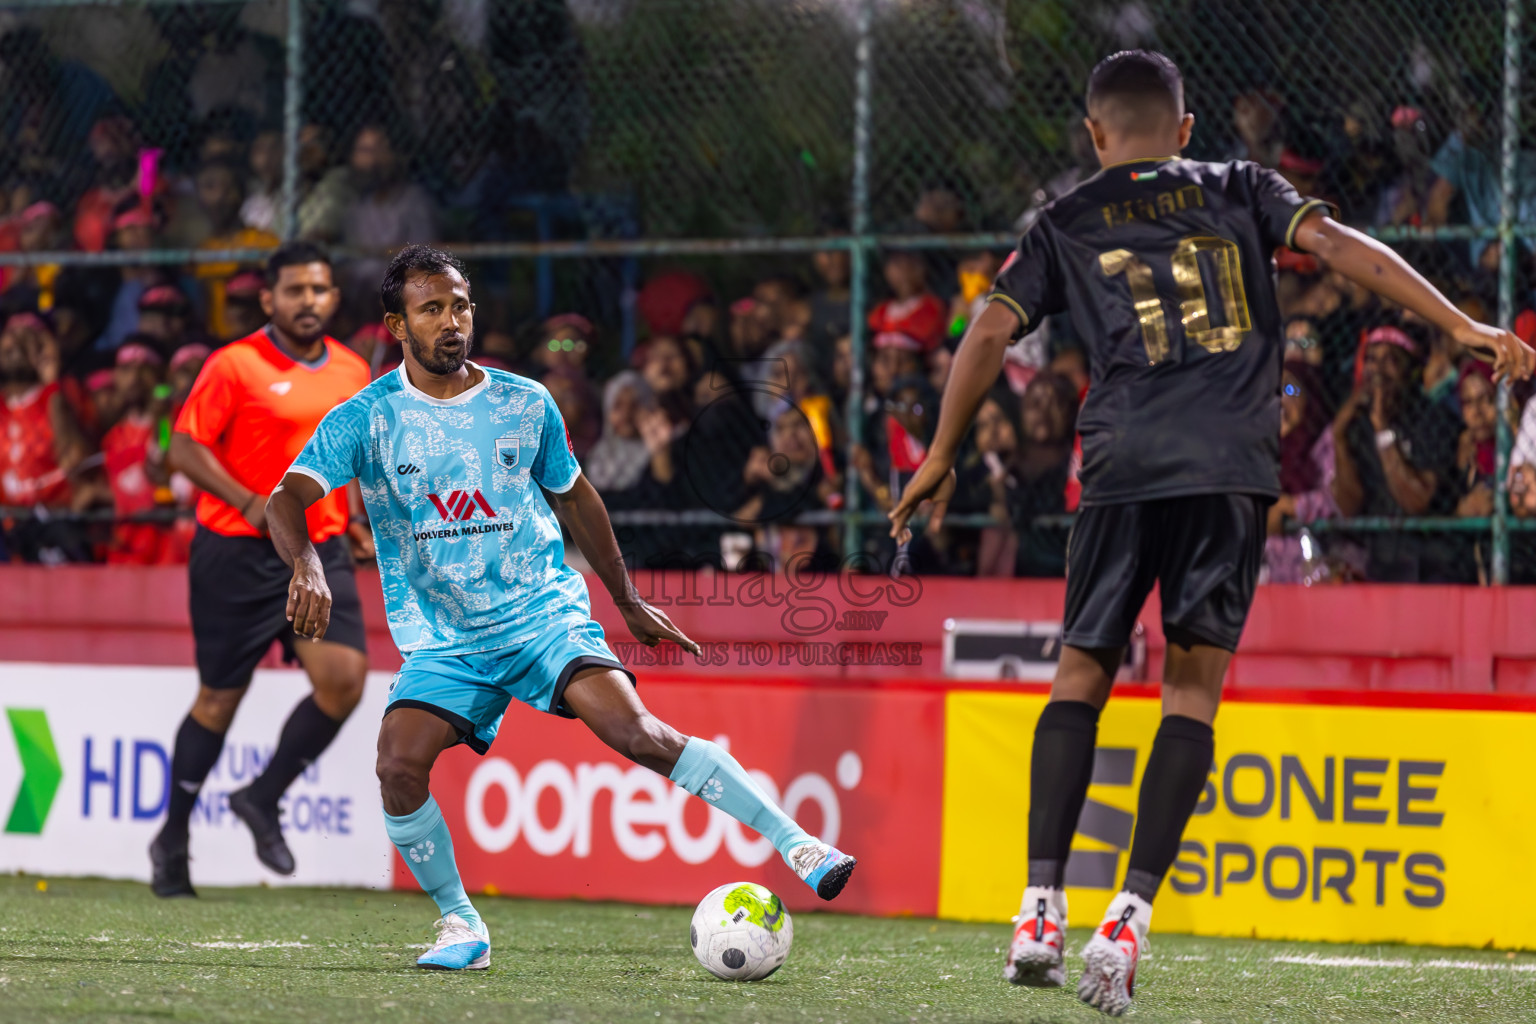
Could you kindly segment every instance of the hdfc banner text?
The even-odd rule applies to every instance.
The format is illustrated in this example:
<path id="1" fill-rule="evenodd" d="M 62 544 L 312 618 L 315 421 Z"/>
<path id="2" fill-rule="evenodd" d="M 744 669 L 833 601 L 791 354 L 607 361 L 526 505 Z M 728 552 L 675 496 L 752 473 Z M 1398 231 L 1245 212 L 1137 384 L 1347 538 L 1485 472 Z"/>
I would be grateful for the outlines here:
<path id="1" fill-rule="evenodd" d="M 1157 928 L 1168 932 L 1354 942 L 1395 941 L 1436 945 L 1530 947 L 1531 940 L 1507 909 L 1511 883 L 1526 874 L 1536 828 L 1531 814 L 1524 755 L 1536 742 L 1536 714 L 1506 712 L 1228 702 L 1217 722 L 1215 764 L 1157 905 Z M 1044 696 L 954 691 L 947 698 L 944 852 L 939 909 L 941 917 L 1001 921 L 1013 914 L 1025 881 L 1027 820 L 1023 813 L 1002 813 L 994 793 L 1028 793 L 1030 742 Z M 1141 778 L 1161 713 L 1157 700 L 1118 697 L 1108 705 L 1100 723 L 1094 779 L 1068 865 L 1068 892 L 1075 924 L 1095 921 L 1123 877 Z"/>
<path id="2" fill-rule="evenodd" d="M 432 788 L 454 835 L 456 859 L 470 893 L 492 889 L 508 895 L 691 904 L 712 887 L 738 879 L 767 884 L 793 908 L 823 905 L 789 870 L 767 840 L 659 775 L 620 758 L 579 723 L 538 713 L 514 702 L 489 753 L 482 759 L 463 746 L 445 753 L 434 770 Z M 863 913 L 933 915 L 937 909 L 944 696 L 941 691 L 815 683 L 724 683 L 704 677 L 647 678 L 639 690 L 650 710 L 686 735 L 697 735 L 725 745 L 763 787 L 808 830 L 860 858 L 860 869 L 833 909 Z M 414 880 L 397 857 L 395 876 L 399 887 L 414 888 Z"/>
<path id="3" fill-rule="evenodd" d="M 0 816 L 0 870 L 149 880 L 148 846 L 162 822 L 170 791 L 170 760 L 176 734 L 198 688 L 197 672 L 190 668 L 0 663 Z M 295 856 L 298 871 L 291 877 L 277 876 L 257 863 L 249 830 L 228 810 L 227 794 L 250 783 L 270 758 L 285 719 L 310 688 L 302 671 L 259 670 L 235 718 L 221 754 L 202 789 L 190 822 L 193 884 L 224 885 L 281 884 L 383 887 L 389 885 L 391 848 L 384 830 L 374 769 L 376 733 L 390 677 L 371 673 L 362 702 L 325 753 L 298 778 L 280 803 L 286 839 Z"/>

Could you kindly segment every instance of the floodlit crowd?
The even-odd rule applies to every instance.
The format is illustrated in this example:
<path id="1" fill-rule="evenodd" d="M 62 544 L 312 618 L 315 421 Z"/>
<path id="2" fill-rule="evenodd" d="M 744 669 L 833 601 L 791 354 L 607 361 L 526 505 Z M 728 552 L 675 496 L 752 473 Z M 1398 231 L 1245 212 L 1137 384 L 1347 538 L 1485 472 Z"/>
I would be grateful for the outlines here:
<path id="1" fill-rule="evenodd" d="M 165 456 L 176 412 L 210 352 L 263 326 L 259 261 L 161 263 L 156 250 L 258 250 L 274 246 L 283 230 L 280 62 L 257 32 L 215 18 L 199 43 L 151 74 L 142 98 L 131 105 L 89 66 L 57 56 L 34 28 L 0 35 L 0 252 L 144 253 L 114 267 L 46 262 L 0 267 L 0 560 L 157 563 L 185 560 L 193 489 Z M 515 315 L 504 263 L 471 265 L 481 303 L 475 358 L 543 380 L 561 407 L 586 473 L 614 511 L 621 543 L 638 566 L 836 567 L 848 551 L 842 512 L 888 510 L 925 453 L 955 350 L 1007 251 L 891 248 L 875 258 L 861 364 L 853 360 L 849 251 L 838 248 L 723 274 L 649 260 L 633 288 L 606 277 L 586 307 L 530 322 Z M 1334 275 L 1304 252 L 1277 253 L 1285 336 L 1280 500 L 1271 510 L 1265 574 L 1270 581 L 1485 581 L 1492 565 L 1487 531 L 1320 528 L 1343 517 L 1486 517 L 1494 514 L 1498 404 L 1488 367 L 1460 353 L 1451 339 Z M 500 197 L 564 190 L 571 154 L 549 129 L 478 100 L 454 67 L 466 58 L 446 35 L 416 21 L 425 5 L 383 3 L 375 20 L 337 12 L 310 29 L 328 112 L 299 131 L 293 234 L 355 253 L 382 253 L 411 241 L 494 236 L 508 214 Z M 1071 514 L 1078 505 L 1076 411 L 1091 382 L 1087 342 L 1057 318 L 1014 346 L 960 458 L 952 521 L 901 551 L 913 571 L 998 576 L 1060 576 Z M 1487 117 L 1471 102 L 1441 104 L 1454 114 L 1434 120 L 1414 106 L 1342 109 L 1325 145 L 1288 132 L 1285 96 L 1255 89 L 1235 98 L 1224 156 L 1274 166 L 1303 192 L 1336 201 L 1348 223 L 1386 228 L 1498 223 L 1497 150 Z M 1072 128 L 1069 167 L 1041 184 L 1033 207 L 1010 225 L 974 223 L 962 187 L 938 179 L 915 187 L 907 234 L 1027 228 L 1035 210 L 1096 171 L 1084 134 Z M 1492 317 L 1501 249 L 1497 242 L 1406 243 L 1407 255 L 1475 318 Z M 399 364 L 399 346 L 379 322 L 380 258 L 358 256 L 336 263 L 344 303 L 331 329 L 382 374 Z M 1517 389 L 1507 415 L 1515 442 L 1506 481 L 1510 513 L 1536 516 L 1536 407 Z M 488 145 L 423 162 L 420 141 L 444 122 Z M 1516 333 L 1535 336 L 1530 248 L 1519 242 Z M 888 565 L 899 553 L 875 523 L 862 530 L 865 565 Z M 571 54 L 569 25 L 537 28 L 545 56 Z M 357 54 L 399 54 L 410 73 L 390 80 Z M 518 57 L 479 69 L 487 81 L 515 81 Z M 1407 457 L 1383 462 L 1378 441 L 1389 430 Z M 1515 577 L 1536 570 L 1516 532 Z M 621 333 L 612 311 L 632 307 L 635 327 Z M 528 30 L 493 21 L 491 34 Z"/>

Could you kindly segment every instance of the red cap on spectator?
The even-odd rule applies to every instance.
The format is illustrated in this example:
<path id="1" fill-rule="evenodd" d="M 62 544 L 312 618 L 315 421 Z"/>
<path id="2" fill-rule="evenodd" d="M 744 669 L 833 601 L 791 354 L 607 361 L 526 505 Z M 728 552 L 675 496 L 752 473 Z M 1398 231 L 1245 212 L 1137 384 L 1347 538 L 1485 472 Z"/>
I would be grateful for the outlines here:
<path id="1" fill-rule="evenodd" d="M 734 316 L 745 316 L 753 312 L 757 304 L 755 299 L 749 296 L 738 300 L 730 305 L 729 310 L 730 314 Z"/>
<path id="2" fill-rule="evenodd" d="M 691 307 L 711 295 L 710 287 L 704 279 L 690 272 L 677 270 L 660 274 L 649 279 L 641 288 L 636 300 L 636 309 L 653 334 L 662 335 L 675 335 L 681 332 L 684 319 Z"/>
<path id="3" fill-rule="evenodd" d="M 112 230 L 116 231 L 123 228 L 135 226 L 153 226 L 154 220 L 152 211 L 141 206 L 132 208 L 117 215 L 112 221 Z"/>
<path id="4" fill-rule="evenodd" d="M 590 339 L 594 332 L 594 327 L 590 320 L 580 314 L 568 313 L 550 317 L 544 321 L 543 329 L 547 334 L 565 328 L 569 328 L 578 332 L 584 339 Z"/>
<path id="5" fill-rule="evenodd" d="M 1365 345 L 1384 344 L 1394 345 L 1402 348 L 1411 354 L 1417 354 L 1417 347 L 1410 337 L 1396 326 L 1384 325 L 1370 330 L 1365 336 Z"/>
<path id="6" fill-rule="evenodd" d="M 4 322 L 4 327 L 8 329 L 14 327 L 21 329 L 29 329 L 43 331 L 51 335 L 53 331 L 48 321 L 36 313 L 29 311 L 23 311 L 14 314 Z"/>
<path id="7" fill-rule="evenodd" d="M 57 217 L 60 213 L 58 207 L 45 199 L 34 203 L 23 209 L 18 218 L 21 223 L 25 224 L 51 216 Z"/>
<path id="8" fill-rule="evenodd" d="M 169 363 L 169 369 L 173 371 L 188 363 L 195 361 L 206 360 L 212 351 L 209 346 L 199 343 L 190 343 L 180 346 L 173 354 Z"/>
<path id="9" fill-rule="evenodd" d="M 238 274 L 229 281 L 225 289 L 227 297 L 239 300 L 255 300 L 265 285 L 263 277 L 254 271 L 247 271 Z"/>
<path id="10" fill-rule="evenodd" d="M 923 352 L 923 346 L 917 339 L 905 333 L 893 331 L 876 333 L 872 341 L 872 346 L 876 349 L 892 348 L 916 352 Z"/>
<path id="11" fill-rule="evenodd" d="M 1423 122 L 1423 113 L 1416 108 L 1405 105 L 1400 105 L 1393 110 L 1390 116 L 1390 122 L 1393 128 L 1413 127 Z"/>
<path id="12" fill-rule="evenodd" d="M 119 367 L 138 365 L 159 366 L 164 364 L 163 358 L 155 351 L 146 345 L 135 343 L 130 343 L 122 346 L 117 351 L 115 365 Z"/>
<path id="13" fill-rule="evenodd" d="M 1303 156 L 1288 147 L 1282 150 L 1279 161 L 1278 169 L 1282 171 L 1290 171 L 1307 174 L 1319 174 L 1323 169 L 1322 161 Z"/>
<path id="14" fill-rule="evenodd" d="M 148 289 L 140 298 L 138 304 L 140 310 L 158 310 L 174 312 L 183 312 L 190 306 L 186 296 L 175 286 L 161 285 Z"/>
<path id="15" fill-rule="evenodd" d="M 99 391 L 114 386 L 115 378 L 113 370 L 109 368 L 103 368 L 90 373 L 85 380 L 86 389 L 91 392 Z"/>

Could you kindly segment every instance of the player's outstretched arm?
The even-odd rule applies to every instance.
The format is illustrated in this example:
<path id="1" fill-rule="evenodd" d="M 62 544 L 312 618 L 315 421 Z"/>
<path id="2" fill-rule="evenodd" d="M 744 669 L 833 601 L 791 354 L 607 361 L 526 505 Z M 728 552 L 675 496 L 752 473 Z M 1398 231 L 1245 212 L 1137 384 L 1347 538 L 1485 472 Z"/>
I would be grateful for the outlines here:
<path id="1" fill-rule="evenodd" d="M 1371 291 L 1422 316 L 1465 347 L 1490 356 L 1497 376 L 1519 379 L 1529 378 L 1536 363 L 1536 352 L 1508 331 L 1479 323 L 1466 316 L 1389 247 L 1317 211 L 1304 219 L 1293 235 L 1296 247 L 1320 257 L 1329 267 Z"/>
<path id="2" fill-rule="evenodd" d="M 1019 325 L 1019 317 L 1003 302 L 990 302 L 965 333 L 956 354 L 942 398 L 937 428 L 924 460 L 888 516 L 892 524 L 889 535 L 903 544 L 911 538 L 907 523 L 923 501 L 932 499 L 931 527 L 936 528 L 941 522 L 954 488 L 953 466 L 958 449 L 987 392 L 996 382 L 1003 365 L 1004 356 Z"/>
<path id="3" fill-rule="evenodd" d="M 297 634 L 318 641 L 323 638 L 328 624 L 331 607 L 331 595 L 318 554 L 309 537 L 305 513 L 308 507 L 326 495 L 319 482 L 305 474 L 288 472 L 267 502 L 265 513 L 270 536 L 278 553 L 294 571 L 288 594 L 287 616 Z"/>
<path id="4" fill-rule="evenodd" d="M 662 611 L 651 606 L 642 599 L 629 576 L 602 499 L 584 475 L 578 475 L 573 485 L 564 493 L 553 493 L 556 511 L 595 573 L 599 576 L 631 632 L 641 642 L 654 647 L 664 640 L 673 641 L 698 656 L 701 648 L 678 629 Z"/>

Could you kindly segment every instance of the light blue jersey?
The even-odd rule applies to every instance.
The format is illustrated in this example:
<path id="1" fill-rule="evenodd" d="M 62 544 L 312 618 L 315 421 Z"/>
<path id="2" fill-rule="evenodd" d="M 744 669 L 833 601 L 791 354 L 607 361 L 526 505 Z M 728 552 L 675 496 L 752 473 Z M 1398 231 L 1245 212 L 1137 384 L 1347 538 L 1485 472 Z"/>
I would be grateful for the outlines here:
<path id="1" fill-rule="evenodd" d="M 290 470 L 314 478 L 327 492 L 357 477 L 371 519 L 390 630 L 400 651 L 468 655 L 528 642 L 555 622 L 584 623 L 591 617 L 588 594 L 581 575 L 565 565 L 560 526 L 540 487 L 562 494 L 573 486 L 580 471 L 557 405 L 542 384 L 508 372 L 480 367 L 484 379 L 459 396 L 438 400 L 411 386 L 403 366 L 369 385 L 326 415 Z"/>

